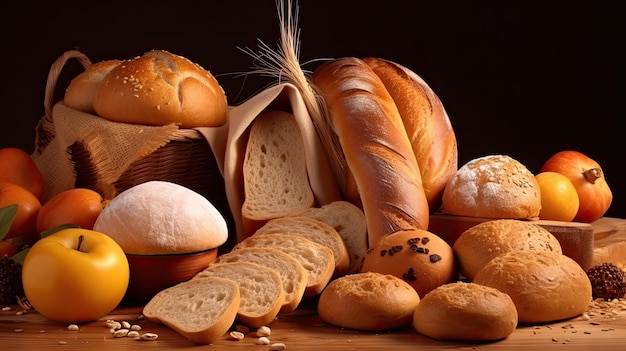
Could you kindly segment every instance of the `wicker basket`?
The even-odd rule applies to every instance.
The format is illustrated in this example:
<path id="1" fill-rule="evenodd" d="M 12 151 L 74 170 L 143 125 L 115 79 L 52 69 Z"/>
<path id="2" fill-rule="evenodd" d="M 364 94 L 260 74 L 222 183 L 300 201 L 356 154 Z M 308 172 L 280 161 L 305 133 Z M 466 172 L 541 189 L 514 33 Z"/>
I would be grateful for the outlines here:
<path id="1" fill-rule="evenodd" d="M 179 129 L 171 141 L 150 154 L 135 161 L 114 184 L 117 194 L 135 185 L 154 180 L 170 181 L 187 187 L 199 193 L 205 197 L 224 215 L 230 228 L 234 228 L 233 222 L 225 192 L 224 180 L 222 176 L 210 145 L 201 133 L 193 129 Z M 54 62 L 48 76 L 45 95 L 45 116 L 41 118 L 36 128 L 35 154 L 42 152 L 55 136 L 55 131 L 52 115 L 52 108 L 55 103 L 54 98 L 54 93 L 60 73 L 69 59 L 78 59 L 86 70 L 92 62 L 82 53 L 75 50 L 66 52 Z M 70 146 L 69 150 L 76 174 L 76 182 L 75 187 L 84 187 L 99 191 L 96 186 L 96 178 L 89 153 L 79 142 Z"/>

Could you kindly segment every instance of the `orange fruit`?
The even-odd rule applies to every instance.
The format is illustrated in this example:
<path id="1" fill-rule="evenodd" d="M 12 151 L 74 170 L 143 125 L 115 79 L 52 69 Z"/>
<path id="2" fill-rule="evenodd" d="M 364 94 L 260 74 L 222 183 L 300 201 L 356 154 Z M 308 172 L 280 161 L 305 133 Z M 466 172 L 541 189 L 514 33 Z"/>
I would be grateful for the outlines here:
<path id="1" fill-rule="evenodd" d="M 579 208 L 579 198 L 576 189 L 571 181 L 565 175 L 555 172 L 548 171 L 537 174 L 535 177 L 539 185 L 541 197 L 541 203 L 542 207 L 539 214 L 539 219 L 571 222 L 575 217 Z"/>
<path id="2" fill-rule="evenodd" d="M 42 174 L 32 158 L 27 152 L 21 149 L 13 147 L 0 148 L 0 168 L 3 172 L 0 172 L 0 182 L 7 181 L 21 186 L 30 192 L 38 198 L 42 195 L 44 180 Z"/>
<path id="3" fill-rule="evenodd" d="M 36 220 L 39 212 L 42 206 L 38 198 L 32 193 L 21 186 L 5 181 L 0 183 L 0 209 L 12 205 L 17 205 L 18 209 L 5 239 L 24 237 L 27 243 L 31 244 L 38 240 L 39 236 L 36 230 Z"/>
<path id="4" fill-rule="evenodd" d="M 60 192 L 44 203 L 37 217 L 36 222 L 37 233 L 40 233 L 64 224 L 73 224 L 85 229 L 91 230 L 96 220 L 103 208 L 103 197 L 97 192 L 87 188 L 74 188 Z"/>

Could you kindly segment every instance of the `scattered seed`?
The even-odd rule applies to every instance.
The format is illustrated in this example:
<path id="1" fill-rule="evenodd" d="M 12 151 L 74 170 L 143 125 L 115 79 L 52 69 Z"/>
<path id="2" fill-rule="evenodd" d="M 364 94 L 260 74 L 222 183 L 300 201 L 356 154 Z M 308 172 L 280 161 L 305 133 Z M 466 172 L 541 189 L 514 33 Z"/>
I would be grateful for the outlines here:
<path id="1" fill-rule="evenodd" d="M 139 332 L 132 330 L 134 331 L 129 331 L 127 335 L 127 337 L 132 338 L 139 338 L 140 336 Z"/>
<path id="2" fill-rule="evenodd" d="M 260 337 L 266 337 L 271 335 L 271 330 L 270 328 L 266 326 L 261 326 L 263 327 L 258 328 L 256 334 Z"/>
<path id="3" fill-rule="evenodd" d="M 244 334 L 242 332 L 236 331 L 231 331 L 230 334 L 231 338 L 235 340 L 240 340 L 244 339 Z"/>
<path id="4" fill-rule="evenodd" d="M 15 315 L 18 316 L 20 316 L 24 314 L 26 312 L 22 311 L 17 311 Z"/>
<path id="5" fill-rule="evenodd" d="M 269 345 L 270 343 L 270 342 L 269 338 L 265 337 L 260 337 L 257 342 L 259 346 L 260 345 Z"/>
<path id="6" fill-rule="evenodd" d="M 58 344 L 61 345 L 67 345 L 67 342 L 65 341 L 58 341 Z"/>
<path id="7" fill-rule="evenodd" d="M 138 331 L 142 330 L 142 327 L 140 325 L 134 324 L 130 326 L 130 330 L 134 331 Z"/>
<path id="8" fill-rule="evenodd" d="M 152 333 L 143 333 L 140 338 L 141 340 L 152 341 L 157 339 L 158 338 L 158 334 Z"/>
<path id="9" fill-rule="evenodd" d="M 80 329 L 78 325 L 74 324 L 70 324 L 67 326 L 67 330 L 70 331 L 78 331 Z"/>
<path id="10" fill-rule="evenodd" d="M 122 328 L 129 329 L 130 329 L 131 324 L 127 321 L 122 321 L 121 324 Z"/>
<path id="11" fill-rule="evenodd" d="M 129 331 L 130 330 L 126 329 L 122 328 L 124 329 L 119 329 L 114 331 L 113 334 L 114 337 L 118 338 L 125 337 L 128 335 Z"/>
<path id="12" fill-rule="evenodd" d="M 13 332 L 17 333 L 21 333 L 25 330 L 21 328 L 17 328 L 13 330 L 15 331 Z"/>
<path id="13" fill-rule="evenodd" d="M 3 307 L 2 310 L 3 311 L 10 311 L 11 309 L 11 307 L 9 306 L 5 306 L 7 307 Z"/>
<path id="14" fill-rule="evenodd" d="M 286 349 L 286 345 L 283 343 L 274 343 L 270 346 L 270 350 L 273 351 L 281 351 Z"/>

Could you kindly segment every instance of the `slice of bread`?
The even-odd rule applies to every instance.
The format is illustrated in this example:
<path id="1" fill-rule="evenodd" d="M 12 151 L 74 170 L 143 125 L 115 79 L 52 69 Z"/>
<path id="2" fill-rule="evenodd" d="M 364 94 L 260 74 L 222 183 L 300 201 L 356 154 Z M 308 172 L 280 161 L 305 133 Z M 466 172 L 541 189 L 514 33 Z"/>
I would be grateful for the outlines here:
<path id="1" fill-rule="evenodd" d="M 282 251 L 268 247 L 264 248 L 258 247 L 248 247 L 225 253 L 217 257 L 215 263 L 239 262 L 240 261 L 251 262 L 266 266 L 275 270 L 280 274 L 285 294 L 285 302 L 281 308 L 281 313 L 288 313 L 294 311 L 302 300 L 307 283 L 308 273 L 297 259 Z"/>
<path id="2" fill-rule="evenodd" d="M 212 263 L 206 268 L 195 275 L 192 279 L 201 279 L 208 276 L 217 276 L 233 280 L 238 284 L 241 296 L 241 302 L 236 317 L 238 321 L 252 327 L 257 328 L 271 323 L 278 314 L 284 302 L 284 292 L 280 276 L 275 270 L 259 264 L 240 261 L 242 262 L 218 263 Z"/>
<path id="3" fill-rule="evenodd" d="M 333 276 L 335 264 L 332 250 L 327 247 L 301 236 L 290 234 L 266 234 L 262 235 L 254 235 L 247 238 L 237 244 L 233 247 L 233 251 L 237 250 L 244 247 L 269 247 L 277 249 L 289 254 L 300 262 L 301 264 L 308 272 L 307 285 L 304 296 L 314 296 L 321 293 Z"/>
<path id="4" fill-rule="evenodd" d="M 294 116 L 289 112 L 271 110 L 260 114 L 252 123 L 243 161 L 243 172 L 244 200 L 241 210 L 244 224 L 251 228 L 254 222 L 264 222 L 270 219 L 284 216 L 291 213 L 314 205 L 314 195 L 308 179 L 305 151 L 300 129 Z"/>
<path id="5" fill-rule="evenodd" d="M 179 333 L 191 341 L 198 344 L 210 344 L 217 340 L 228 331 L 234 321 L 241 302 L 239 286 L 234 280 L 218 277 L 208 277 L 186 281 L 160 291 L 147 302 L 142 312 L 146 319 L 152 322 L 166 325 Z"/>
<path id="6" fill-rule="evenodd" d="M 349 273 L 354 273 L 359 272 L 364 257 L 368 248 L 366 219 L 363 211 L 358 207 L 350 202 L 341 200 L 342 201 L 334 201 L 320 207 L 311 207 L 298 212 L 294 215 L 308 217 L 316 219 L 326 223 L 333 227 L 339 234 L 342 238 L 350 256 L 350 264 Z"/>
<path id="7" fill-rule="evenodd" d="M 347 273 L 350 266 L 350 259 L 349 254 L 343 240 L 337 231 L 331 226 L 317 219 L 301 216 L 287 216 L 270 220 L 253 234 L 260 235 L 272 233 L 287 233 L 301 236 L 328 247 L 333 251 L 335 262 L 335 269 L 334 276 L 341 276 Z"/>

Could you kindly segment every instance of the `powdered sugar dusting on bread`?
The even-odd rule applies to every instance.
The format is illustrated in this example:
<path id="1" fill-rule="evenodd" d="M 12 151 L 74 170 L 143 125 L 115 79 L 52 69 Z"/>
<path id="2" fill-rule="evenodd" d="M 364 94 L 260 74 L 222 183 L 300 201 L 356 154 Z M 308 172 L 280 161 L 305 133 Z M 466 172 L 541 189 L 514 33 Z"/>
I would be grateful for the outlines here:
<path id="1" fill-rule="evenodd" d="M 470 161 L 460 168 L 452 178 L 444 193 L 443 208 L 444 213 L 469 216 L 499 218 L 525 218 L 536 217 L 540 208 L 540 199 L 537 184 L 533 174 L 520 162 L 506 155 L 488 155 Z"/>

